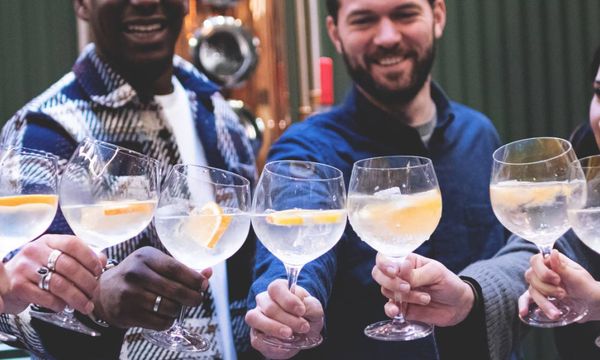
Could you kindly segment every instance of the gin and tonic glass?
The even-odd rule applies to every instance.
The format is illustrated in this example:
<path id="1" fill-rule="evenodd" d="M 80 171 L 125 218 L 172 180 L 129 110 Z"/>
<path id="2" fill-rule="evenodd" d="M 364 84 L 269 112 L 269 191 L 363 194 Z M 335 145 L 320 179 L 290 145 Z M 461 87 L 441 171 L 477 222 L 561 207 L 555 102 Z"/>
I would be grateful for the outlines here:
<path id="1" fill-rule="evenodd" d="M 265 247 L 284 264 L 288 279 L 288 288 L 294 293 L 299 274 L 303 266 L 329 251 L 339 240 L 344 231 L 346 223 L 345 190 L 342 171 L 330 166 L 306 161 L 284 160 L 267 163 L 261 175 L 254 195 L 252 224 L 258 238 Z M 323 341 L 320 334 L 295 334 L 287 338 L 278 338 L 261 334 L 262 341 L 274 346 L 286 349 L 308 349 L 318 345 Z"/>
<path id="2" fill-rule="evenodd" d="M 406 256 L 428 240 L 440 221 L 442 210 L 442 201 L 437 179 L 431 159 L 414 156 L 387 156 L 360 160 L 354 164 L 349 187 L 348 206 L 350 224 L 361 239 L 382 254 L 396 263 L 401 264 Z M 404 320 L 404 309 L 399 298 L 395 298 L 401 312 L 393 319 L 377 322 L 366 327 L 364 331 L 365 335 L 376 340 L 389 341 L 406 341 L 425 337 L 432 332 L 433 326 L 421 322 Z"/>

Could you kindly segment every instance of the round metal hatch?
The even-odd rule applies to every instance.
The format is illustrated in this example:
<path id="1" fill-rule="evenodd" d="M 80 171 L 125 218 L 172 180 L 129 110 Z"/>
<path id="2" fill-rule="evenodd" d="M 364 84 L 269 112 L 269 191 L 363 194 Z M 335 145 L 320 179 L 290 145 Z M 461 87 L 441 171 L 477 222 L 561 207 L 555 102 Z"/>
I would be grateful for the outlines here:
<path id="1" fill-rule="evenodd" d="M 195 35 L 190 41 L 190 47 L 195 65 L 213 81 L 227 88 L 238 85 L 252 73 L 258 61 L 258 54 L 257 49 L 259 40 L 243 28 L 241 20 L 231 17 L 217 16 L 206 19 L 202 27 L 196 31 Z"/>

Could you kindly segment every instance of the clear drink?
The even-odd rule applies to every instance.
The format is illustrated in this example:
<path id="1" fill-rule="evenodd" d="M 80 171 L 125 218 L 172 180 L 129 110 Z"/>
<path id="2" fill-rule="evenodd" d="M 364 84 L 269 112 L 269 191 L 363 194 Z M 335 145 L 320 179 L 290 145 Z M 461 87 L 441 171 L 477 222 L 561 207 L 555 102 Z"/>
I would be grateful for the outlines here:
<path id="1" fill-rule="evenodd" d="M 259 239 L 268 250 L 285 264 L 296 266 L 301 266 L 317 258 L 327 252 L 337 243 L 344 231 L 346 223 L 346 210 L 319 210 L 294 209 L 277 212 L 269 209 L 262 214 L 253 215 L 253 227 Z"/>
<path id="2" fill-rule="evenodd" d="M 223 215 L 196 215 L 192 214 L 182 215 L 173 215 L 168 207 L 158 209 L 155 218 L 155 227 L 163 245 L 175 258 L 191 268 L 199 270 L 214 266 L 232 256 L 243 244 L 248 234 L 250 223 L 249 215 L 240 211 L 239 209 L 223 208 Z M 226 226 L 222 228 L 224 232 L 220 233 L 213 231 L 208 235 L 204 230 L 219 222 L 227 222 Z"/>
<path id="3" fill-rule="evenodd" d="M 58 199 L 56 195 L 35 194 L 33 195 L 23 195 L 0 197 L 0 239 L 2 239 L 0 249 L 2 256 L 41 235 L 49 226 L 54 218 L 57 209 Z"/>
<path id="4" fill-rule="evenodd" d="M 578 209 L 568 209 L 568 217 L 574 231 L 580 240 L 590 248 L 600 254 L 600 207 L 590 207 L 592 208 Z"/>
<path id="5" fill-rule="evenodd" d="M 352 226 L 362 240 L 366 242 L 377 251 L 390 257 L 405 257 L 417 248 L 430 237 L 440 221 L 442 210 L 442 200 L 439 190 L 435 189 L 418 193 L 404 194 L 396 193 L 392 194 L 386 193 L 378 193 L 371 195 L 352 194 L 348 198 L 349 219 Z"/>
<path id="6" fill-rule="evenodd" d="M 134 237 L 144 230 L 150 222 L 157 204 L 157 200 L 135 201 L 137 200 L 123 200 L 121 201 L 105 201 L 91 205 L 71 205 L 61 206 L 61 209 L 67 221 L 73 232 L 88 244 L 92 248 L 97 251 L 107 248 Z"/>
<path id="7" fill-rule="evenodd" d="M 502 224 L 512 232 L 540 246 L 550 246 L 563 234 L 568 230 L 570 226 L 567 215 L 567 198 L 571 187 L 567 181 L 557 181 L 535 182 L 509 180 L 490 185 L 490 194 L 494 212 Z"/>

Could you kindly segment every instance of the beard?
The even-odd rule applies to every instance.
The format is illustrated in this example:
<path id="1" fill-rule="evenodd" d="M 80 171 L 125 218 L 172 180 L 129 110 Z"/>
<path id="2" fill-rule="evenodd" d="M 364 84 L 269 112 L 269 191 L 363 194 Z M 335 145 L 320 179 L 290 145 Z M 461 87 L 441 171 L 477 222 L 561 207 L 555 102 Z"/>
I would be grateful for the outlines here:
<path id="1" fill-rule="evenodd" d="M 354 82 L 368 94 L 381 103 L 386 106 L 400 105 L 408 103 L 413 100 L 423 87 L 431 72 L 435 56 L 436 43 L 434 38 L 431 44 L 426 50 L 424 54 L 420 56 L 414 51 L 405 51 L 398 47 L 391 49 L 381 49 L 371 56 L 364 55 L 364 61 L 366 68 L 359 65 L 352 65 L 348 57 L 342 43 L 342 54 L 346 67 L 348 73 Z M 387 56 L 402 56 L 413 60 L 413 69 L 408 75 L 408 82 L 405 86 L 395 89 L 390 89 L 384 85 L 376 81 L 370 73 L 370 65 L 375 59 Z M 390 80 L 396 81 L 400 80 L 400 75 Z"/>

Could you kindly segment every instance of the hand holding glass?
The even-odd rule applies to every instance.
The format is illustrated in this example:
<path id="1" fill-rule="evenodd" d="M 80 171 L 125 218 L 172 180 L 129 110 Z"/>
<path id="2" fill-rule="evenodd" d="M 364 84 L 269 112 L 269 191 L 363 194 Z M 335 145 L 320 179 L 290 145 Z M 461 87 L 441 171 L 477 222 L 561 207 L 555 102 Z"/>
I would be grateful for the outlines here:
<path id="1" fill-rule="evenodd" d="M 248 213 L 250 202 L 250 184 L 248 180 L 231 172 L 205 166 L 191 165 L 175 165 L 170 172 L 162 190 L 155 218 L 156 229 L 162 243 L 174 258 L 191 268 L 200 271 L 224 261 L 233 255 L 243 244 L 249 232 L 250 220 Z M 182 307 L 179 317 L 172 327 L 163 332 L 145 331 L 144 337 L 158 346 L 177 352 L 196 352 L 205 351 L 211 346 L 201 335 L 184 328 L 183 323 L 186 307 Z"/>
<path id="2" fill-rule="evenodd" d="M 376 250 L 400 265 L 405 257 L 428 240 L 440 221 L 442 209 L 442 199 L 431 159 L 411 156 L 391 156 L 366 159 L 354 163 L 349 187 L 348 204 L 350 223 L 360 238 Z M 398 303 L 400 312 L 393 320 L 381 321 L 365 327 L 365 335 L 378 340 L 389 341 L 404 341 L 417 339 L 429 335 L 433 329 L 431 325 L 419 322 L 409 322 L 404 319 L 403 306 Z M 401 299 L 394 299 L 400 304 Z"/>
<path id="3" fill-rule="evenodd" d="M 493 165 L 490 189 L 491 202 L 495 215 L 504 226 L 513 233 L 537 245 L 544 257 L 549 256 L 555 241 L 570 228 L 567 212 L 567 200 L 572 190 L 573 183 L 569 181 L 569 165 L 575 162 L 574 166 L 581 171 L 570 143 L 564 139 L 547 137 L 523 139 L 504 145 L 493 153 Z M 566 325 L 582 318 L 588 310 L 567 299 L 548 298 L 562 314 L 558 319 L 550 319 L 535 303 L 531 304 L 527 315 L 520 318 L 527 324 L 539 327 L 553 327 Z"/>
<path id="4" fill-rule="evenodd" d="M 258 238 L 267 249 L 284 264 L 287 273 L 289 290 L 293 293 L 301 270 L 304 265 L 329 251 L 339 240 L 345 228 L 346 222 L 345 197 L 345 187 L 341 171 L 333 167 L 322 164 L 304 161 L 287 160 L 270 162 L 265 166 L 257 186 L 253 202 L 253 212 L 252 223 Z M 321 335 L 295 334 L 288 338 L 282 339 L 261 334 L 260 338 L 267 344 L 286 349 L 307 349 L 319 345 L 322 341 Z"/>
<path id="5" fill-rule="evenodd" d="M 116 245 L 137 235 L 148 226 L 153 216 L 158 199 L 159 163 L 148 156 L 111 144 L 86 137 L 79 145 L 67 164 L 60 181 L 59 189 L 61 210 L 67 222 L 75 234 L 86 243 L 97 253 L 106 248 Z M 32 316 L 65 328 L 93 336 L 99 336 L 100 334 L 79 322 L 72 314 L 74 309 L 67 307 L 63 313 L 32 312 Z"/>

